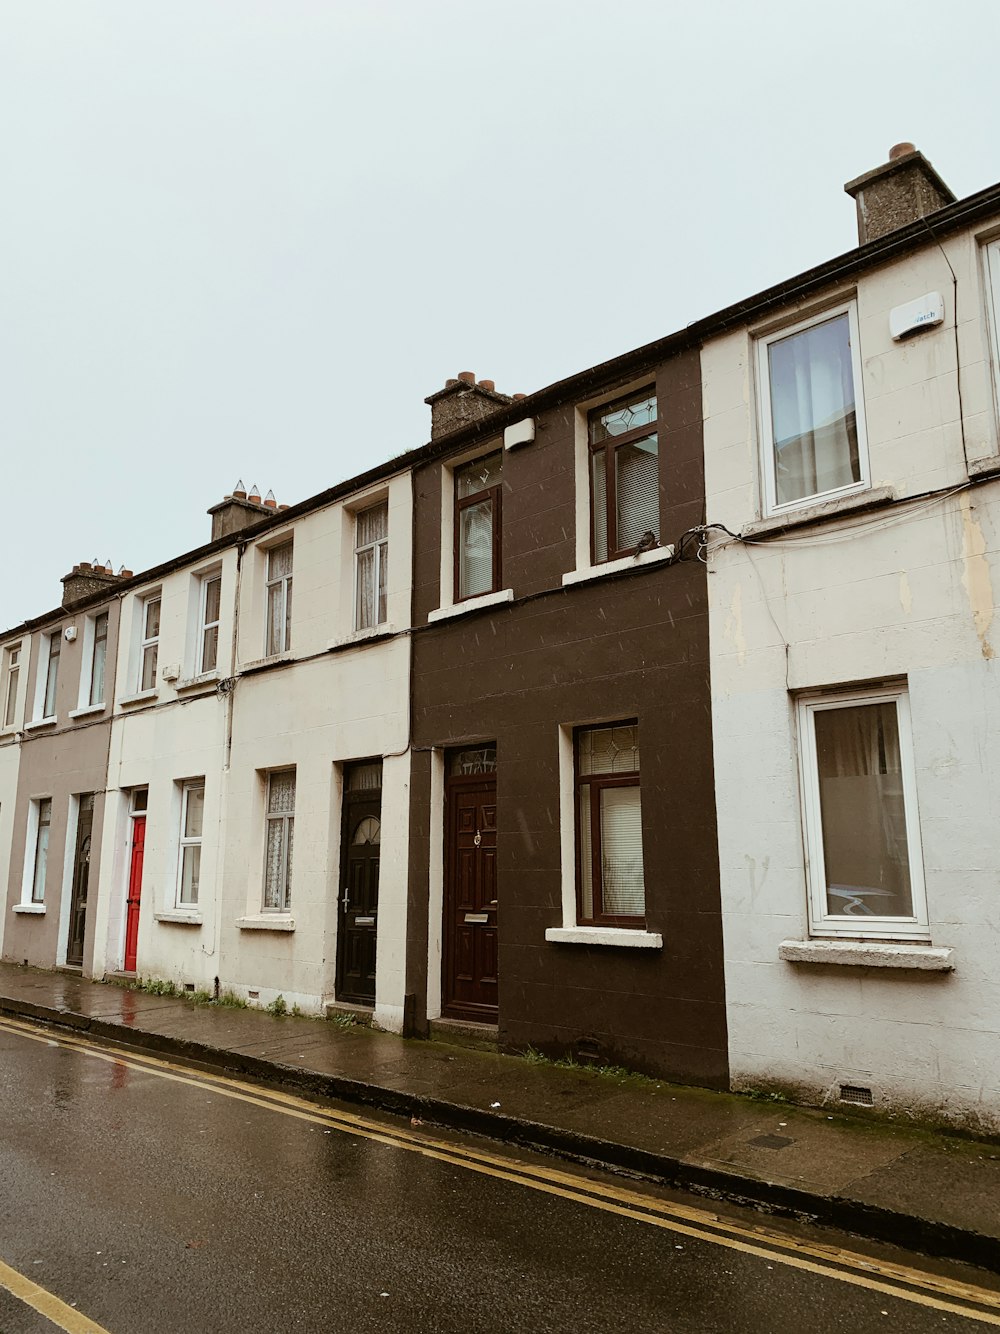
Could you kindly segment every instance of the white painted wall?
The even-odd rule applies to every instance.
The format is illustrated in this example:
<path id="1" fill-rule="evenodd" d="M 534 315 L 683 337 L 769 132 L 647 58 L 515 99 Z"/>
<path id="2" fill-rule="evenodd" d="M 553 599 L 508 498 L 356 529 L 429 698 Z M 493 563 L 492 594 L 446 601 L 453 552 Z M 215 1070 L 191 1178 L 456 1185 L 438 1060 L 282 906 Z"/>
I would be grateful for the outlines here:
<path id="1" fill-rule="evenodd" d="M 993 482 L 930 502 L 854 518 L 754 546 L 731 542 L 711 555 L 709 582 L 715 752 L 732 1078 L 736 1087 L 785 1087 L 812 1101 L 838 1097 L 841 1082 L 872 1087 L 879 1105 L 1000 1129 L 1000 966 L 997 962 L 1000 778 L 1000 701 L 995 590 L 1000 590 L 1000 483 Z M 795 964 L 778 960 L 779 942 L 809 937 L 794 703 L 795 692 L 861 683 L 887 676 L 908 681 L 931 944 L 955 948 L 957 969 L 951 974 Z M 956 365 L 952 282 L 942 250 L 929 248 L 861 278 L 856 286 L 873 487 L 892 486 L 901 499 L 966 484 Z M 707 517 L 737 532 L 761 516 L 752 336 L 745 328 L 710 341 L 703 351 Z M 971 460 L 996 454 L 997 440 L 978 238 L 968 233 L 943 243 L 958 278 L 959 339 L 966 450 Z M 888 310 L 933 289 L 944 293 L 946 324 L 899 345 L 889 338 Z M 812 308 L 788 307 L 787 324 Z"/>

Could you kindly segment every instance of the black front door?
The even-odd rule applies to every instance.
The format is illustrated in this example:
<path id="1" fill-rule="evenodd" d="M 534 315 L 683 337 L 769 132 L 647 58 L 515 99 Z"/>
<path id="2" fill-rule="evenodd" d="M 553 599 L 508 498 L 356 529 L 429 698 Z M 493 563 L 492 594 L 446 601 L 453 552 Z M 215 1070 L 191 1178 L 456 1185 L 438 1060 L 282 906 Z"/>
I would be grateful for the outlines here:
<path id="1" fill-rule="evenodd" d="M 381 818 L 381 762 L 375 761 L 350 766 L 346 769 L 342 822 L 337 995 L 339 999 L 370 1005 L 374 1004 L 379 880 Z"/>
<path id="2" fill-rule="evenodd" d="M 84 942 L 92 835 L 94 798 L 93 793 L 80 796 L 73 873 L 66 960 L 67 964 L 76 966 L 83 964 Z"/>

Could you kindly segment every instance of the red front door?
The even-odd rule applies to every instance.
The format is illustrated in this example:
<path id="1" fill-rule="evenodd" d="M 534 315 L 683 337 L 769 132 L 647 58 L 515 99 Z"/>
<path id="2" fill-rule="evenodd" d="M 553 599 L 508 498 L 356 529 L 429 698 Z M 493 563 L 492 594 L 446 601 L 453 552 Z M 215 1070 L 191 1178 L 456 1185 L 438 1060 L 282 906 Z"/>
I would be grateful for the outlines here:
<path id="1" fill-rule="evenodd" d="M 127 897 L 127 904 L 124 961 L 124 971 L 135 972 L 137 964 L 137 947 L 140 907 L 146 816 L 135 816 L 132 822 L 132 837 L 130 870 Z"/>

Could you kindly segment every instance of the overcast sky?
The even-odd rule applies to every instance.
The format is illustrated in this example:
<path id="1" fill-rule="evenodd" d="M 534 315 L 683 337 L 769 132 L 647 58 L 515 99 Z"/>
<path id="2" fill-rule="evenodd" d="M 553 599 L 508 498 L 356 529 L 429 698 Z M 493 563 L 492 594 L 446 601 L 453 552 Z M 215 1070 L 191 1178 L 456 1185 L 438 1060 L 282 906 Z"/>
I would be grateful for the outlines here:
<path id="1" fill-rule="evenodd" d="M 0 0 L 0 535 L 0 627 L 58 606 L 61 578 L 76 561 L 109 557 L 138 571 L 208 540 L 207 509 L 241 479 L 292 503 L 428 439 L 430 414 L 422 399 L 462 369 L 496 380 L 498 390 L 528 392 L 662 335 L 856 244 L 854 209 L 842 183 L 885 160 L 890 144 L 912 139 L 961 197 L 1000 180 L 999 7 L 997 0 L 839 0 L 835 3 L 599 0 Z"/>

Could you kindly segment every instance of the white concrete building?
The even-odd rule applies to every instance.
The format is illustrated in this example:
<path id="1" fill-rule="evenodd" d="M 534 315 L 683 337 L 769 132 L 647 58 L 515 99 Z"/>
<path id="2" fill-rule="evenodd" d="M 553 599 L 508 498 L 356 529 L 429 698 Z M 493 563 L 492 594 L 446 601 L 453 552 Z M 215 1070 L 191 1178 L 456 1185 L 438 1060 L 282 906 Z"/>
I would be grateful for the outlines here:
<path id="1" fill-rule="evenodd" d="M 282 1001 L 315 1014 L 339 999 L 374 1010 L 375 1021 L 390 1029 L 402 1028 L 405 959 L 411 515 L 410 475 L 404 471 L 352 495 L 316 497 L 286 514 L 242 496 L 214 509 L 213 543 L 144 576 L 123 597 L 94 965 L 95 976 L 123 971 L 208 993 L 229 990 L 258 1005 Z"/>
<path id="2" fill-rule="evenodd" d="M 1000 581 L 1000 437 L 997 429 L 995 313 L 1000 307 L 1000 195 L 994 190 L 950 206 L 937 198 L 927 221 L 894 213 L 879 239 L 759 297 L 703 345 L 707 519 L 739 537 L 712 530 L 709 549 L 712 687 L 731 1076 L 734 1088 L 784 1089 L 808 1101 L 857 1102 L 995 1130 L 1000 1128 L 1000 971 L 997 967 L 1000 768 L 1000 626 L 994 608 Z M 929 167 L 917 153 L 864 178 L 864 221 L 878 215 L 880 189 Z"/>

